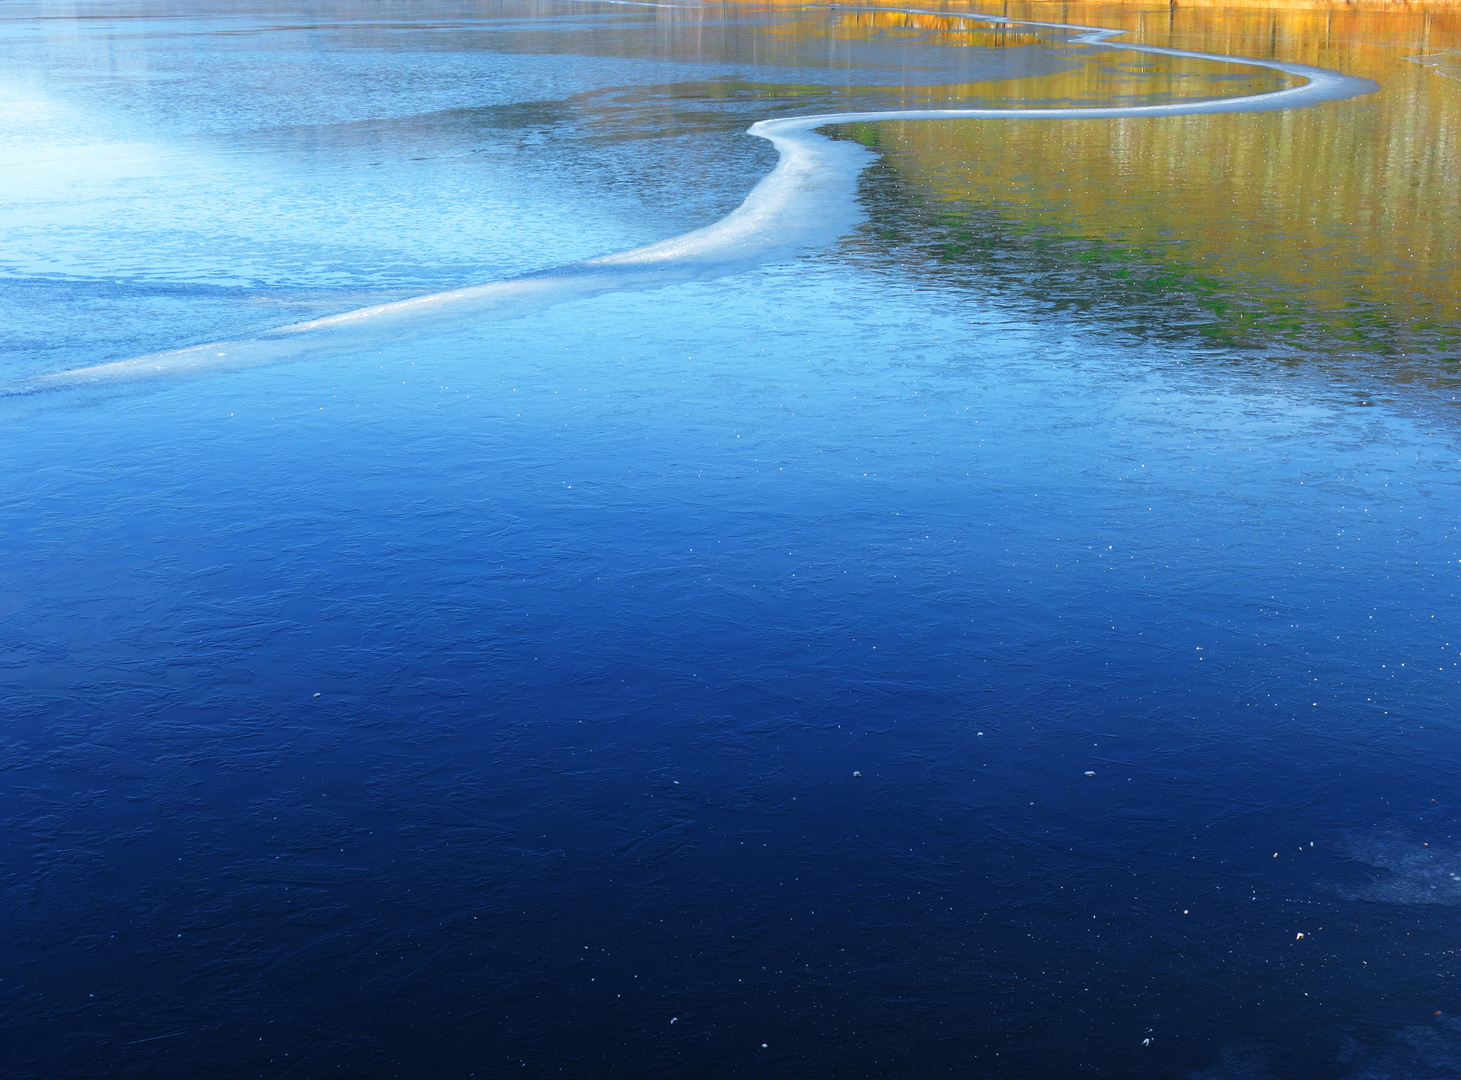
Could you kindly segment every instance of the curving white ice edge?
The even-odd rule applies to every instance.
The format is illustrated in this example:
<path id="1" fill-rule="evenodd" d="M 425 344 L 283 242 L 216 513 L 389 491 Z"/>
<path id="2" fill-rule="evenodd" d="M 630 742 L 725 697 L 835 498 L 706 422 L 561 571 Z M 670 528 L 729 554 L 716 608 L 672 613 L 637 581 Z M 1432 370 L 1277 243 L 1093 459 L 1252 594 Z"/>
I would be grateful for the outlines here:
<path id="1" fill-rule="evenodd" d="M 650 245 L 525 276 L 378 305 L 269 330 L 250 338 L 191 347 L 41 376 L 0 389 L 3 395 L 267 365 L 415 336 L 428 329 L 444 309 L 475 320 L 509 318 L 571 299 L 718 277 L 831 242 L 862 219 L 855 201 L 857 177 L 874 156 L 860 145 L 819 135 L 816 129 L 829 125 L 894 120 L 1124 118 L 1276 110 L 1303 107 L 1362 95 L 1379 89 L 1374 81 L 1300 64 L 1125 43 L 1112 47 L 1128 51 L 1262 67 L 1306 78 L 1305 84 L 1262 94 L 1191 102 L 1102 108 L 956 109 L 848 112 L 766 119 L 753 124 L 747 132 L 773 142 L 779 162 L 729 215 L 712 225 Z M 958 17 L 973 21 L 1076 31 L 1071 43 L 1102 45 L 1126 31 L 969 13 Z M 873 8 L 868 10 L 909 14 L 951 15 L 914 9 Z"/>

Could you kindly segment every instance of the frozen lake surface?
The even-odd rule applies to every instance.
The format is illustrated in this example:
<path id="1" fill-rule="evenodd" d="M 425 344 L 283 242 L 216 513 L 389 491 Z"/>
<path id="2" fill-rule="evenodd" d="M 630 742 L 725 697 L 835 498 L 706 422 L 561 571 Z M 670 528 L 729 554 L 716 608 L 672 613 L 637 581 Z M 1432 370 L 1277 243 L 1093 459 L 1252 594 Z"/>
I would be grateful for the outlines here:
<path id="1" fill-rule="evenodd" d="M 1426 1078 L 1461 1071 L 1457 710 L 1461 635 L 1450 203 L 1455 144 L 1332 179 L 1335 212 L 1261 217 L 1303 160 L 1239 169 L 1246 147 L 1385 112 L 1387 133 L 1449 129 L 1444 62 L 1391 49 L 1402 86 L 1363 66 L 1375 26 L 1312 51 L 1298 29 L 1266 56 L 1378 79 L 1380 94 L 1261 116 L 850 124 L 832 130 L 848 198 L 824 200 L 825 237 L 689 279 L 600 292 L 487 319 L 465 310 L 329 340 L 291 362 L 0 398 L 0 550 L 4 1072 L 17 1077 L 489 1076 Z M 1304 80 L 1269 68 L 1109 49 L 1059 29 L 844 9 L 531 3 L 174 6 L 129 2 L 9 4 L 0 15 L 0 383 L 32 390 L 46 376 L 610 256 L 711 225 L 735 209 L 778 159 L 747 127 L 767 117 L 942 108 L 1142 107 L 1278 92 Z M 1146 186 L 1108 189 L 1125 233 L 1057 237 L 1065 173 L 1092 168 L 1098 151 Z M 1404 268 L 1378 190 L 1402 199 L 1408 175 L 1439 209 L 1408 214 Z M 1215 30 L 1135 34 L 1147 44 L 1226 54 L 1251 38 Z M 1334 261 L 1333 295 L 1289 273 L 1287 250 Z M 1202 177 L 1183 179 L 1159 139 L 1179 131 Z M 1403 306 L 1383 291 L 1398 272 L 1414 275 Z"/>

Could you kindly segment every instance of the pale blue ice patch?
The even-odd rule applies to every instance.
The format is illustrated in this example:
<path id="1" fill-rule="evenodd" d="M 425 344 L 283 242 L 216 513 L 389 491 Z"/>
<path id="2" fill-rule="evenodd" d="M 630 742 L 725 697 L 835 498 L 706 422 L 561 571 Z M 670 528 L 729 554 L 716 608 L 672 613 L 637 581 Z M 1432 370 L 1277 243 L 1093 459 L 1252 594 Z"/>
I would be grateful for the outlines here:
<path id="1" fill-rule="evenodd" d="M 243 339 L 205 344 L 40 376 L 5 388 L 10 393 L 188 375 L 209 371 L 253 367 L 357 349 L 434 332 L 443 317 L 481 321 L 511 318 L 566 300 L 722 276 L 828 245 L 851 229 L 862 216 L 855 200 L 857 177 L 874 156 L 862 147 L 828 138 L 820 129 L 842 124 L 899 121 L 1090 119 L 1176 116 L 1308 107 L 1372 92 L 1375 82 L 1312 66 L 1151 46 L 1122 44 L 1121 49 L 1164 56 L 1225 62 L 1274 70 L 1304 79 L 1301 84 L 1259 94 L 1136 105 L 1078 108 L 884 110 L 827 113 L 769 119 L 752 124 L 748 133 L 771 141 L 779 156 L 775 169 L 755 186 L 738 208 L 715 224 L 655 243 L 549 270 L 367 307 L 280 327 Z M 1033 23 L 981 15 L 981 21 L 1073 31 L 1072 43 L 1104 46 L 1121 31 L 1059 23 Z"/>

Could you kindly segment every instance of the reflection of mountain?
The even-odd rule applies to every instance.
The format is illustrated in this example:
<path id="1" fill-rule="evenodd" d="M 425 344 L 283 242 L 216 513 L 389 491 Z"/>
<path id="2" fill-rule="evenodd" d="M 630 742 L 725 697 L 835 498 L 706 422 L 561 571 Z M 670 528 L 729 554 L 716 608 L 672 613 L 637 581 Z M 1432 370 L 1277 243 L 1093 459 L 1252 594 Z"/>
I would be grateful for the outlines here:
<path id="1" fill-rule="evenodd" d="M 973 277 L 993 261 L 1015 276 L 1042 280 L 1056 302 L 1124 308 L 1113 314 L 1136 326 L 1173 317 L 1175 299 L 1189 328 L 1278 354 L 1353 352 L 1423 357 L 1423 369 L 1458 357 L 1461 343 L 1461 98 L 1443 63 L 1414 62 L 1454 53 L 1461 41 L 1461 11 L 1163 9 L 1158 15 L 1105 4 L 1009 4 L 1009 17 L 1132 27 L 1132 40 L 1202 51 L 1287 59 L 1375 78 L 1383 89 L 1374 95 L 1300 111 L 1147 120 L 1020 122 L 984 121 L 883 124 L 860 135 L 885 151 L 884 192 L 899 190 L 910 221 L 883 223 L 954 271 L 963 265 Z M 1141 57 L 1138 65 L 1191 74 L 1188 63 Z M 1024 91 L 1045 98 L 1049 84 L 1030 79 Z"/>

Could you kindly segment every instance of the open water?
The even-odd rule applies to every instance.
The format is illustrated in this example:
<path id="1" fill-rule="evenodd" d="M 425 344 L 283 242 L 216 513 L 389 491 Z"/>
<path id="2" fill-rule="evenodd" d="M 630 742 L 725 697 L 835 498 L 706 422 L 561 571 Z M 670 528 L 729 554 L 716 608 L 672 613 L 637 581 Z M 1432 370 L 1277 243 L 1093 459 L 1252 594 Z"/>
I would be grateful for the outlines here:
<path id="1" fill-rule="evenodd" d="M 1410 217 L 1403 260 L 1380 213 L 1268 215 L 1251 253 L 1214 243 L 1181 259 L 1153 240 L 1128 263 L 1188 284 L 1156 292 L 1087 257 L 1100 236 L 1041 240 L 1090 144 L 1030 148 L 1038 124 L 1087 125 L 1141 196 L 1147 234 L 1177 245 L 1196 218 L 1238 236 L 1249 207 L 1283 205 L 1282 170 L 1207 169 L 1214 156 L 1387 109 L 1441 132 L 1426 154 L 1334 177 L 1335 196 L 1454 179 L 1456 93 L 1362 69 L 1331 99 L 1276 113 L 842 123 L 800 144 L 822 155 L 770 204 L 778 148 L 745 130 L 768 117 L 959 108 L 1176 108 L 1309 86 L 1286 69 L 1122 50 L 1069 29 L 853 9 L 533 2 L 191 4 L 11 0 L 0 13 L 0 456 L 0 852 L 0 1069 L 14 1077 L 1343 1077 L 1430 1080 L 1461 1075 L 1459 470 L 1445 208 Z M 1288 241 L 1339 281 L 1366 304 L 1368 335 L 1217 319 L 1291 292 L 1300 313 L 1350 309 L 1286 279 Z M 1308 37 L 1165 28 L 1132 42 L 1334 69 L 1334 52 L 1383 40 L 1371 26 L 1306 53 Z M 1011 167 L 1031 206 L 977 206 L 980 139 L 1028 148 Z M 1408 79 L 1451 79 L 1440 30 L 1417 45 L 1406 22 L 1385 47 Z M 1150 149 L 1161 125 L 1180 125 L 1205 187 Z M 272 328 L 444 293 L 449 299 L 280 336 Z M 755 187 L 765 227 L 682 235 L 726 219 Z M 1392 301 L 1378 283 L 1404 271 L 1427 283 Z M 1035 4 L 1021 19 L 1073 22 Z"/>

